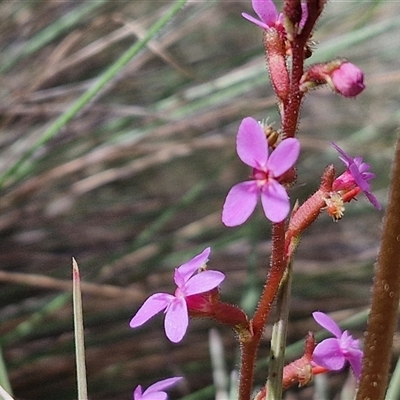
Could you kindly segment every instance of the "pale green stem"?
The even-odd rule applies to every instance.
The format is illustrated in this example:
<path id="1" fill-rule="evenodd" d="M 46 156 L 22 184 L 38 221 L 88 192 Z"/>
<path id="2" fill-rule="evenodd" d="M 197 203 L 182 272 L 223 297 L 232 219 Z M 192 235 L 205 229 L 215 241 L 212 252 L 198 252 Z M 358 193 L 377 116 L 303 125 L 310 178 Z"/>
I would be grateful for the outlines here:
<path id="1" fill-rule="evenodd" d="M 0 387 L 0 399 L 3 400 L 14 400 L 12 396 L 1 386 Z"/>
<path id="2" fill-rule="evenodd" d="M 74 322 L 75 348 L 76 360 L 77 381 L 78 395 L 78 400 L 87 400 L 87 387 L 86 370 L 85 359 L 84 336 L 83 316 L 82 305 L 82 296 L 81 294 L 79 268 L 74 258 L 72 261 L 73 265 L 73 300 Z"/>
<path id="3" fill-rule="evenodd" d="M 6 390 L 7 392 L 12 394 L 12 390 L 8 374 L 3 355 L 2 347 L 0 347 L 0 382 L 2 386 L 1 387 L 2 390 Z"/>
<path id="4" fill-rule="evenodd" d="M 266 384 L 267 400 L 276 400 L 282 398 L 282 390 L 283 370 L 285 358 L 285 351 L 287 332 L 288 321 L 292 280 L 292 262 L 290 262 L 281 283 L 279 292 L 277 298 L 277 319 L 274 324 L 272 332 L 270 356 L 268 379 Z"/>
<path id="5" fill-rule="evenodd" d="M 216 393 L 215 396 L 215 400 L 222 400 L 228 398 L 228 385 L 229 379 L 226 366 L 224 350 L 223 342 L 220 334 L 215 328 L 211 328 L 209 332 L 209 348 L 212 367 L 213 377 L 214 384 Z"/>
<path id="6" fill-rule="evenodd" d="M 385 400 L 400 399 L 400 357 L 399 357 L 394 371 L 392 375 L 386 395 Z"/>

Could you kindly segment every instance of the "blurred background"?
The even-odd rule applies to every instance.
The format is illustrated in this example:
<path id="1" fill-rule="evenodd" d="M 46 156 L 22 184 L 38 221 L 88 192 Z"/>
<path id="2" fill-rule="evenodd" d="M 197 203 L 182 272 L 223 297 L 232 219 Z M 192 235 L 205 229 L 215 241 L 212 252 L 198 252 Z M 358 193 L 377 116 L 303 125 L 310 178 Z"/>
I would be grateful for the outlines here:
<path id="1" fill-rule="evenodd" d="M 227 274 L 221 289 L 222 300 L 240 305 L 252 314 L 269 268 L 270 226 L 259 207 L 248 222 L 240 228 L 225 228 L 220 221 L 221 208 L 230 186 L 247 178 L 250 170 L 235 156 L 235 136 L 242 117 L 251 116 L 279 124 L 274 95 L 267 80 L 261 30 L 241 17 L 243 11 L 253 14 L 250 1 L 191 1 L 68 122 L 61 122 L 50 137 L 42 137 L 54 121 L 95 84 L 103 72 L 170 10 L 173 1 L 22 1 L 0 1 L 0 179 L 2 183 L 0 201 L 0 341 L 4 362 L 16 399 L 76 399 L 71 293 L 71 258 L 75 256 L 82 274 L 89 393 L 90 399 L 131 399 L 133 388 L 172 376 L 185 375 L 185 382 L 171 391 L 171 398 L 215 399 L 209 347 L 209 330 L 214 325 L 222 341 L 227 372 L 237 367 L 238 346 L 231 330 L 207 320 L 192 320 L 187 335 L 180 345 L 171 344 L 164 336 L 161 315 L 139 329 L 131 330 L 127 324 L 142 302 L 152 293 L 173 290 L 173 269 L 211 245 L 212 249 L 209 267 Z M 346 57 L 363 69 L 367 88 L 357 99 L 345 99 L 324 88 L 309 94 L 303 103 L 299 137 L 303 146 L 296 185 L 289 191 L 292 199 L 303 201 L 317 188 L 322 171 L 331 162 L 341 172 L 343 168 L 329 142 L 333 140 L 351 155 L 362 155 L 376 174 L 372 190 L 385 208 L 391 163 L 399 120 L 400 82 L 400 3 L 384 1 L 329 2 L 314 33 L 314 54 L 308 63 Z M 368 306 L 374 264 L 378 250 L 383 209 L 380 213 L 363 196 L 346 207 L 345 217 L 336 224 L 325 214 L 304 234 L 296 256 L 288 344 L 302 339 L 308 330 L 319 330 L 310 315 L 315 309 L 330 313 L 337 321 L 352 315 Z M 328 375 L 326 399 L 337 399 L 347 373 Z M 295 388 L 286 394 L 286 399 L 312 399 L 314 385 L 301 390 Z M 269 328 L 260 348 L 260 359 L 268 355 Z M 264 384 L 266 367 L 260 367 L 256 384 Z M 351 332 L 361 338 L 364 323 Z"/>

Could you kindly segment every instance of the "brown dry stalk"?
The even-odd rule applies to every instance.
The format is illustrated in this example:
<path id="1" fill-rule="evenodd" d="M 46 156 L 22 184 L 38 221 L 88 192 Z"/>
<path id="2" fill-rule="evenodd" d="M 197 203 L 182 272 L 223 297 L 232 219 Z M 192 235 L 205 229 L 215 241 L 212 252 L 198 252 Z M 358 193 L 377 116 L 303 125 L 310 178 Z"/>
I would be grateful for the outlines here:
<path id="1" fill-rule="evenodd" d="M 381 247 L 378 259 L 376 275 L 374 281 L 372 302 L 364 348 L 364 355 L 360 385 L 356 400 L 380 400 L 384 399 L 387 386 L 394 332 L 397 324 L 397 315 L 399 302 L 400 282 L 400 136 L 397 143 L 392 174 L 388 206 L 384 222 Z"/>

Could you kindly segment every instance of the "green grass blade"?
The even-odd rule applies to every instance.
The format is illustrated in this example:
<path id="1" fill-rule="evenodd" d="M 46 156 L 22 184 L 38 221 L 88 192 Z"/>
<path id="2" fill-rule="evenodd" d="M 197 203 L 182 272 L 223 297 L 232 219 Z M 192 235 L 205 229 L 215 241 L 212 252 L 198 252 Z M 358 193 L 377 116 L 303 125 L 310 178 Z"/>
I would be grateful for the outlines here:
<path id="1" fill-rule="evenodd" d="M 396 365 L 395 369 L 392 375 L 386 395 L 385 400 L 397 399 L 400 398 L 400 358 L 399 358 Z"/>
<path id="2" fill-rule="evenodd" d="M 82 305 L 82 298 L 80 284 L 80 278 L 79 269 L 75 259 L 73 259 L 73 300 L 74 322 L 75 345 L 76 363 L 78 398 L 80 400 L 87 400 L 87 389 L 86 368 L 85 359 L 84 336 L 83 316 Z"/>

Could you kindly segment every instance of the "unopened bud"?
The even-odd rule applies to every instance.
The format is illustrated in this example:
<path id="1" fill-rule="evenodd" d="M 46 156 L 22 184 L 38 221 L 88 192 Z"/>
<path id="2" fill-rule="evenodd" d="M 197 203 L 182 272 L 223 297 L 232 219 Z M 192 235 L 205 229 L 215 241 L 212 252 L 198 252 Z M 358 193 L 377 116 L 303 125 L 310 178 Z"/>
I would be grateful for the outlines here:
<path id="1" fill-rule="evenodd" d="M 333 88 L 339 93 L 346 97 L 355 97 L 365 89 L 365 86 L 363 82 L 364 76 L 363 72 L 358 67 L 353 64 L 348 62 L 344 62 L 341 66 L 333 71 L 331 77 L 333 84 Z"/>
<path id="2" fill-rule="evenodd" d="M 364 76 L 362 71 L 358 67 L 351 63 L 344 60 L 335 60 L 328 63 L 322 64 L 315 64 L 309 67 L 301 79 L 300 84 L 300 90 L 304 92 L 308 90 L 327 83 L 334 91 L 346 97 L 356 97 L 365 87 L 363 80 Z"/>

